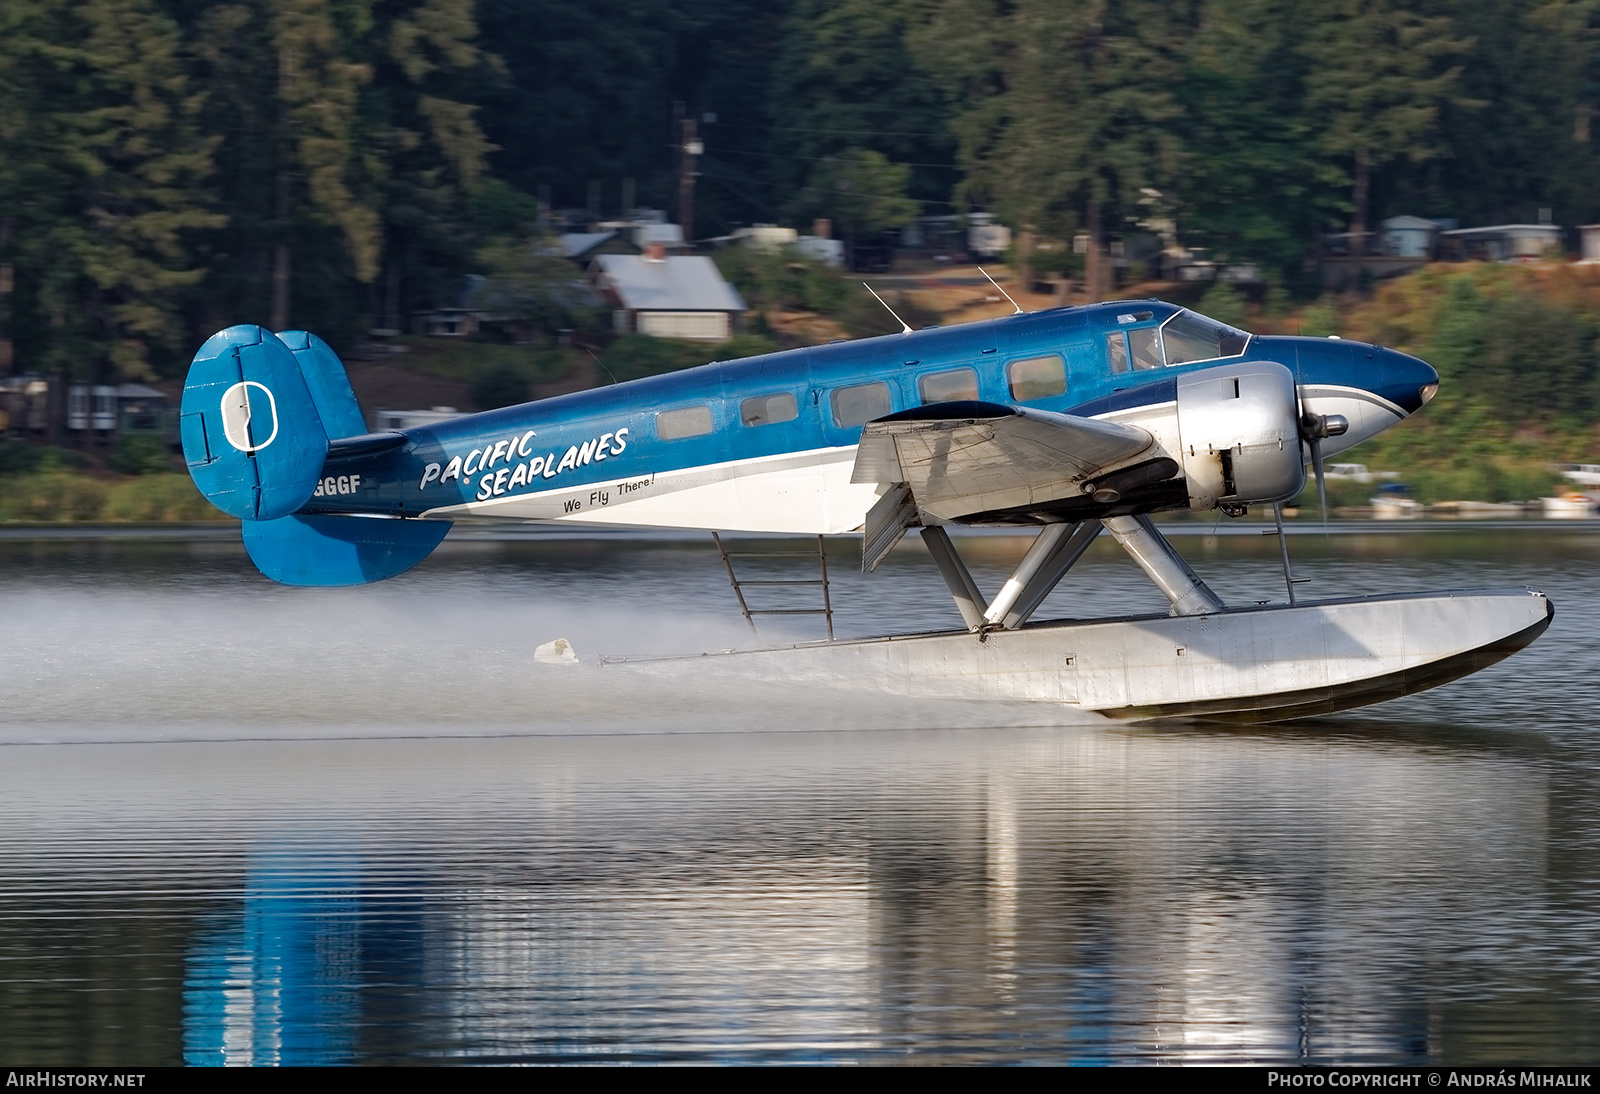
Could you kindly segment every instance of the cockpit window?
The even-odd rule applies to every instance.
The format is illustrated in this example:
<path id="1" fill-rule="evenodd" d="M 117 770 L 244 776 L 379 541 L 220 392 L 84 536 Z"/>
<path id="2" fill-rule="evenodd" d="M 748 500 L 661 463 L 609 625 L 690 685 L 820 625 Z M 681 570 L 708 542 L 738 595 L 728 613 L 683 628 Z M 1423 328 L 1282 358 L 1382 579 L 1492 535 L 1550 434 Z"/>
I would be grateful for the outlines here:
<path id="1" fill-rule="evenodd" d="M 1160 330 L 1156 328 L 1141 328 L 1127 331 L 1131 349 L 1134 370 L 1144 370 L 1160 368 L 1166 363 L 1174 362 L 1163 362 L 1160 338 Z"/>
<path id="2" fill-rule="evenodd" d="M 1167 366 L 1241 355 L 1244 351 L 1250 334 L 1191 311 L 1184 310 L 1177 313 L 1161 327 Z"/>
<path id="3" fill-rule="evenodd" d="M 1163 367 L 1159 328 L 1149 327 L 1107 334 L 1107 341 L 1110 364 L 1112 373 L 1125 373 L 1131 367 L 1136 370 L 1149 370 Z"/>

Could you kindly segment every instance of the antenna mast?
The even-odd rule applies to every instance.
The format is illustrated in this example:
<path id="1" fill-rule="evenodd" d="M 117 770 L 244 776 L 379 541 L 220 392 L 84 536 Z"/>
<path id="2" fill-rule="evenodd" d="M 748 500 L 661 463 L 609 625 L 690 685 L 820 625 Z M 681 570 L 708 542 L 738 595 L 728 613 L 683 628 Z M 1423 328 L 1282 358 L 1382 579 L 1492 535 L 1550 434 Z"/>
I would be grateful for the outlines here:
<path id="1" fill-rule="evenodd" d="M 901 317 L 897 315 L 889 305 L 872 289 L 870 285 L 863 281 L 862 283 L 875 298 L 881 304 L 886 308 L 894 319 L 902 325 L 902 332 L 907 334 L 912 333 L 912 329 Z"/>
<path id="2" fill-rule="evenodd" d="M 999 283 L 980 266 L 978 269 L 985 277 L 989 279 L 996 289 L 1001 292 L 1008 302 L 1012 303 L 1015 310 L 1013 314 L 1022 314 L 1024 310 L 1020 306 L 1006 291 Z"/>

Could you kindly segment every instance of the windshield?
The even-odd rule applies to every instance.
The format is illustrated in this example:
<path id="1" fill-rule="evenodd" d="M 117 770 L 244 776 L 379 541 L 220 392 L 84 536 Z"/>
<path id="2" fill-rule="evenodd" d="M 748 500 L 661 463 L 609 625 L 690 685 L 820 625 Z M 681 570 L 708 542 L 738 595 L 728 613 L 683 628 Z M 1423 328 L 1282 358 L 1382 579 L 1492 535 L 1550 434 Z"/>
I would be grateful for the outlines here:
<path id="1" fill-rule="evenodd" d="M 1244 351 L 1250 334 L 1188 310 L 1182 310 L 1161 326 L 1167 366 L 1241 355 Z"/>

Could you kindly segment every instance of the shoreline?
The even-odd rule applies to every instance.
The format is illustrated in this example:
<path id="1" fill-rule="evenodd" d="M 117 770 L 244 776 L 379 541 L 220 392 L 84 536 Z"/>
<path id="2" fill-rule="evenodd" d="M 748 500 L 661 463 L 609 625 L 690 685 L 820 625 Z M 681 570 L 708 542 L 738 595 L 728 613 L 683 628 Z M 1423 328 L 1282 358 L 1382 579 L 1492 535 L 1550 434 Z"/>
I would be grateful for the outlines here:
<path id="1" fill-rule="evenodd" d="M 1360 517 L 1331 517 L 1325 529 L 1320 519 L 1285 521 L 1284 530 L 1287 535 L 1419 534 L 1453 531 L 1579 532 L 1589 534 L 1600 533 L 1600 518 L 1470 518 L 1442 516 L 1399 519 Z M 0 542 L 105 541 L 239 542 L 239 522 L 232 521 L 150 523 L 79 522 L 67 523 L 0 522 Z M 594 524 L 541 523 L 471 526 L 458 522 L 444 542 L 507 542 L 605 539 L 609 540 L 698 541 L 710 533 L 701 531 Z M 1256 520 L 1233 520 L 1220 523 L 1188 518 L 1159 521 L 1163 535 L 1181 537 L 1258 536 L 1275 534 L 1273 523 Z M 956 537 L 1026 536 L 1027 528 L 951 528 Z M 738 539 L 780 540 L 811 537 L 766 533 L 723 533 Z"/>

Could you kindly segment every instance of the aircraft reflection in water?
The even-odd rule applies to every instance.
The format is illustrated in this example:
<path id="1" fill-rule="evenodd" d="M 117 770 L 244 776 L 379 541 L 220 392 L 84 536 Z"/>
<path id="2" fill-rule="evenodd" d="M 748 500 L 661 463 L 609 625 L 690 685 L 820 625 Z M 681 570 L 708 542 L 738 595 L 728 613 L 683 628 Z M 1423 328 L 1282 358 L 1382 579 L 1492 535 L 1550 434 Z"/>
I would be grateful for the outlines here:
<path id="1" fill-rule="evenodd" d="M 1240 515 L 1253 503 L 1278 507 L 1304 489 L 1306 467 L 1373 435 L 1423 407 L 1439 380 L 1427 363 L 1383 347 L 1326 339 L 1254 336 L 1160 301 L 1123 301 L 763 355 L 481 414 L 411 431 L 367 434 L 341 363 L 314 335 L 237 326 L 212 337 L 198 353 L 185 385 L 181 434 L 190 471 L 203 494 L 241 521 L 253 562 L 272 579 L 299 585 L 357 584 L 393 576 L 428 556 L 456 520 L 574 521 L 805 535 L 862 534 L 864 568 L 872 569 L 915 527 L 948 585 L 967 630 L 745 655 L 749 671 L 843 674 L 919 695 L 1038 700 L 1124 719 L 1206 716 L 1272 720 L 1372 703 L 1458 678 L 1523 647 L 1547 627 L 1552 607 L 1542 595 L 1520 588 L 1298 604 L 1284 547 L 1288 605 L 1228 608 L 1185 563 L 1147 516 L 1175 508 Z M 1167 617 L 1025 625 L 1104 527 L 1171 602 Z M 1039 527 L 1037 541 L 992 600 L 982 595 L 945 529 L 950 525 Z"/>
<path id="2" fill-rule="evenodd" d="M 363 921 L 360 866 L 350 855 L 326 854 L 323 848 L 289 843 L 252 857 L 248 897 L 238 917 L 214 916 L 190 956 L 186 975 L 184 1062 L 192 1066 L 239 1065 L 305 1066 L 350 1060 L 356 1050 L 363 974 L 372 956 L 363 949 Z"/>
<path id="3" fill-rule="evenodd" d="M 490 1062 L 604 1060 L 752 1061 L 935 1058 L 955 1060 L 1398 1063 L 1470 1058 L 1476 1000 L 1553 987 L 1586 943 L 1523 931 L 1550 916 L 1546 787 L 1538 761 L 1493 753 L 1320 738 L 1129 737 L 1042 731 L 1002 736 L 934 734 L 908 751 L 901 736 L 847 736 L 810 751 L 768 741 L 642 741 L 627 760 L 606 743 L 512 741 L 399 746 L 460 804 L 438 798 L 398 842 L 385 818 L 400 802 L 358 799 L 373 827 L 360 836 L 269 840 L 250 856 L 243 908 L 199 934 L 186 965 L 185 1052 L 189 1063 L 326 1063 L 438 1056 Z M 334 761 L 316 781 L 332 786 L 351 774 Z M 1497 823 L 1485 829 L 1481 802 L 1496 802 Z"/>

